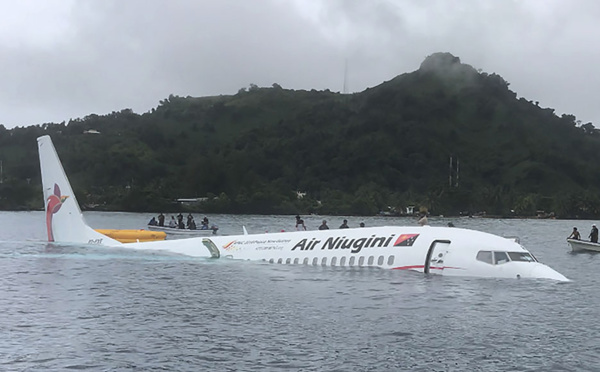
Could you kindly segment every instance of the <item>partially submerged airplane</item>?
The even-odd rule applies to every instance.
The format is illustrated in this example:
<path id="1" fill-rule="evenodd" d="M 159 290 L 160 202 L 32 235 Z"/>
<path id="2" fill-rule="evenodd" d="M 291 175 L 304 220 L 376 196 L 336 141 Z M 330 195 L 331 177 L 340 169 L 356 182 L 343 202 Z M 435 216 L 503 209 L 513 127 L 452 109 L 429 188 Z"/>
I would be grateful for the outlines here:
<path id="1" fill-rule="evenodd" d="M 257 260 L 281 264 L 300 264 L 318 266 L 363 267 L 408 270 L 443 275 L 506 278 L 541 278 L 568 281 L 566 277 L 540 262 L 528 251 L 514 240 L 483 232 L 452 227 L 408 226 L 394 226 L 255 234 L 248 234 L 229 236 L 196 237 L 185 239 L 122 243 L 91 228 L 85 221 L 50 137 L 44 136 L 38 138 L 38 144 L 45 204 L 48 241 L 56 242 L 165 251 L 189 256 Z"/>

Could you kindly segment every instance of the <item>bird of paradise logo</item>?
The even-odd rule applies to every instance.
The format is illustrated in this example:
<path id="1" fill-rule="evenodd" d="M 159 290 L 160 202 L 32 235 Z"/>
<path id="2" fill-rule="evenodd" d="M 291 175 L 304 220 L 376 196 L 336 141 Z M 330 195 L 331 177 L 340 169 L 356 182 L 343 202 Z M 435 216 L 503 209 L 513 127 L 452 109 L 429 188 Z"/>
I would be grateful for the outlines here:
<path id="1" fill-rule="evenodd" d="M 68 196 L 62 195 L 59 187 L 56 183 L 54 186 L 54 193 L 49 196 L 46 201 L 46 220 L 48 237 L 48 241 L 53 242 L 54 240 L 52 230 L 52 222 L 53 214 L 57 213 Z"/>

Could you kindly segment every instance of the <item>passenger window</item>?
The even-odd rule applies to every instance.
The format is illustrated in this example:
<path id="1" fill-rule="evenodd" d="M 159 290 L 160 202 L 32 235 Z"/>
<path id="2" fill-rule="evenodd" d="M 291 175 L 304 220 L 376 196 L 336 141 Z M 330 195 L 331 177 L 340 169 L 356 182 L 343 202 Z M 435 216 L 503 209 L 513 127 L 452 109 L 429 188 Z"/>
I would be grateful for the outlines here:
<path id="1" fill-rule="evenodd" d="M 374 262 L 374 256 L 369 256 L 368 261 L 368 266 L 372 266 Z"/>
<path id="2" fill-rule="evenodd" d="M 502 252 L 494 251 L 494 263 L 498 265 L 500 264 L 507 263 L 509 260 L 509 258 L 506 252 Z"/>
<path id="3" fill-rule="evenodd" d="M 327 257 L 323 257 L 321 263 L 322 266 L 326 266 L 327 264 Z"/>
<path id="4" fill-rule="evenodd" d="M 349 260 L 349 262 L 348 266 L 354 266 L 355 262 L 355 257 L 353 256 L 351 256 Z"/>
<path id="5" fill-rule="evenodd" d="M 395 256 L 393 255 L 391 255 L 388 257 L 387 264 L 390 266 L 394 264 L 394 262 Z"/>
<path id="6" fill-rule="evenodd" d="M 313 266 L 317 266 L 318 262 L 318 258 L 316 257 L 314 257 L 312 263 Z"/>
<path id="7" fill-rule="evenodd" d="M 340 258 L 340 266 L 345 266 L 346 260 L 346 256 L 345 258 L 344 256 Z"/>
<path id="8" fill-rule="evenodd" d="M 335 258 L 334 256 L 331 260 L 331 261 L 330 265 L 332 266 L 336 266 L 337 260 L 336 256 Z"/>
<path id="9" fill-rule="evenodd" d="M 364 266 L 365 257 L 363 256 L 359 257 L 358 267 L 359 266 L 361 267 Z"/>
<path id="10" fill-rule="evenodd" d="M 377 264 L 378 266 L 382 266 L 384 262 L 384 256 L 379 256 Z"/>
<path id="11" fill-rule="evenodd" d="M 303 263 L 304 265 L 308 265 L 309 259 L 310 258 L 304 258 Z"/>
<path id="12" fill-rule="evenodd" d="M 299 262 L 299 258 L 295 258 L 293 262 L 294 264 L 298 264 Z"/>
<path id="13" fill-rule="evenodd" d="M 476 257 L 476 259 L 482 262 L 490 264 L 493 264 L 492 256 L 492 252 L 490 251 L 479 251 Z"/>

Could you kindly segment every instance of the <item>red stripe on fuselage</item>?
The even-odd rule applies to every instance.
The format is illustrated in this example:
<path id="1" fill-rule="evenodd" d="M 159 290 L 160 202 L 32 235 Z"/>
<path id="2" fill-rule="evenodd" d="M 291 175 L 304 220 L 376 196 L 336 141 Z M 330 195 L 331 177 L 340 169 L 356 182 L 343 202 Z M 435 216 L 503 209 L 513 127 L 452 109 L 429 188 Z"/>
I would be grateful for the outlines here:
<path id="1" fill-rule="evenodd" d="M 404 266 L 392 268 L 392 269 L 396 270 L 402 270 L 419 269 L 424 269 L 424 265 L 414 265 L 412 266 Z"/>
<path id="2" fill-rule="evenodd" d="M 392 268 L 392 269 L 396 270 L 403 270 L 420 269 L 424 269 L 424 265 L 414 265 L 412 266 L 405 266 Z M 436 270 L 451 269 L 455 269 L 462 270 L 462 268 L 456 267 L 430 267 L 430 270 Z"/>

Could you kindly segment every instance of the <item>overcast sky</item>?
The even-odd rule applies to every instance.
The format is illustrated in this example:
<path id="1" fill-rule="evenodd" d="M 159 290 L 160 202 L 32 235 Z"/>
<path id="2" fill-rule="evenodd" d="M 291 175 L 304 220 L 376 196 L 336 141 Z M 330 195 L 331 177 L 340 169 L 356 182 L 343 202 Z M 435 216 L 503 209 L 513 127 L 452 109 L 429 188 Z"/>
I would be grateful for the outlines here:
<path id="1" fill-rule="evenodd" d="M 344 65 L 348 66 L 346 91 L 357 92 L 375 86 L 400 74 L 416 70 L 425 57 L 436 52 L 449 52 L 477 69 L 501 75 L 519 96 L 556 109 L 557 114 L 573 114 L 584 123 L 591 122 L 600 128 L 600 72 L 600 0 L 460 0 L 60 0 L 0 0 L 0 123 L 8 128 L 53 122 L 61 122 L 95 113 L 101 115 L 129 107 L 139 114 L 148 111 L 169 95 L 190 96 L 233 94 L 250 83 L 269 87 L 275 82 L 286 88 L 344 91 Z"/>

